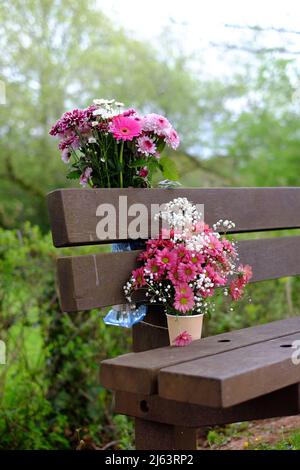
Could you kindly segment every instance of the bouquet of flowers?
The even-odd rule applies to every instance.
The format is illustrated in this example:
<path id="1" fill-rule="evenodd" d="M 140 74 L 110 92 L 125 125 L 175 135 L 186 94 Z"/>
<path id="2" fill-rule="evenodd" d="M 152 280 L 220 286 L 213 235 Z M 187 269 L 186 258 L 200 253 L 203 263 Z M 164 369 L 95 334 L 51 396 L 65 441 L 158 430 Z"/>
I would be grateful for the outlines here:
<path id="1" fill-rule="evenodd" d="M 177 198 L 165 205 L 164 210 L 157 215 L 167 227 L 162 229 L 157 239 L 152 239 L 146 242 L 146 250 L 140 254 L 138 259 L 143 265 L 133 271 L 130 279 L 123 288 L 128 302 L 132 302 L 132 295 L 136 290 L 143 289 L 150 304 L 159 304 L 163 306 L 168 318 L 169 334 L 171 321 L 177 320 L 177 325 L 170 338 L 171 344 L 186 345 L 194 339 L 201 338 L 201 333 L 189 333 L 186 318 L 201 316 L 202 327 L 202 315 L 214 309 L 212 300 L 216 293 L 216 288 L 221 288 L 225 296 L 231 295 L 232 300 L 236 301 L 242 296 L 244 288 L 252 276 L 252 268 L 248 265 L 238 265 L 238 254 L 235 242 L 228 240 L 225 232 L 235 226 L 233 222 L 220 220 L 211 228 L 202 221 L 202 216 L 194 205 L 185 198 Z M 184 330 L 182 330 L 178 319 L 185 317 Z M 221 235 L 218 230 L 225 233 Z"/>
<path id="2" fill-rule="evenodd" d="M 93 104 L 85 109 L 75 109 L 64 114 L 54 125 L 50 131 L 50 135 L 59 137 L 59 147 L 62 159 L 69 166 L 68 179 L 79 179 L 81 185 L 99 188 L 126 187 L 150 187 L 154 171 L 160 170 L 167 179 L 173 180 L 177 179 L 177 173 L 173 161 L 167 157 L 160 157 L 166 145 L 176 150 L 180 142 L 179 136 L 168 120 L 163 116 L 153 113 L 142 116 L 134 108 L 123 110 L 123 104 L 114 100 L 95 99 Z"/>

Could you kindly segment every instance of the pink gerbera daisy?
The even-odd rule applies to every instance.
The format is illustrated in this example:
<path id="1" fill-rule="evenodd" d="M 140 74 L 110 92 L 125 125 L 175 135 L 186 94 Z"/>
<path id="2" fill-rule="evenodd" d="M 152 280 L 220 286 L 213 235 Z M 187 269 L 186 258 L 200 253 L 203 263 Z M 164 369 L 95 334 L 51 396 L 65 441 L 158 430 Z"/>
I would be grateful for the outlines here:
<path id="1" fill-rule="evenodd" d="M 194 280 L 195 277 L 197 272 L 196 269 L 195 265 L 191 263 L 186 264 L 184 263 L 180 263 L 178 268 L 179 278 L 184 282 L 188 282 Z"/>
<path id="2" fill-rule="evenodd" d="M 141 131 L 141 126 L 139 122 L 129 117 L 121 116 L 123 115 L 114 117 L 109 127 L 110 132 L 112 132 L 114 136 L 117 140 L 130 141 L 135 137 L 139 135 Z"/>
<path id="3" fill-rule="evenodd" d="M 173 305 L 176 310 L 180 312 L 185 313 L 191 310 L 194 306 L 194 300 L 193 295 L 187 294 L 179 294 L 175 296 L 175 301 Z"/>
<path id="4" fill-rule="evenodd" d="M 174 339 L 173 344 L 178 347 L 182 347 L 187 345 L 191 343 L 192 341 L 192 337 L 187 331 L 183 331 Z"/>
<path id="5" fill-rule="evenodd" d="M 156 152 L 156 146 L 154 142 L 150 137 L 146 136 L 142 136 L 137 139 L 137 147 L 140 152 L 147 155 L 150 154 L 155 154 Z"/>

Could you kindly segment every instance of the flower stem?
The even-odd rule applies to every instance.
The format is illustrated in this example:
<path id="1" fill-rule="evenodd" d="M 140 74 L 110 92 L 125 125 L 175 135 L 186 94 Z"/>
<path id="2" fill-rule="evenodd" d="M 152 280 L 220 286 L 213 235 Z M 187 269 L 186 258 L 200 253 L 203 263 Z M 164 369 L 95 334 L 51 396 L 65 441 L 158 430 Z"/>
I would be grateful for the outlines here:
<path id="1" fill-rule="evenodd" d="M 124 145 L 124 141 L 122 141 L 119 157 L 119 162 L 121 167 L 120 174 L 120 188 L 123 188 L 123 157 Z"/>

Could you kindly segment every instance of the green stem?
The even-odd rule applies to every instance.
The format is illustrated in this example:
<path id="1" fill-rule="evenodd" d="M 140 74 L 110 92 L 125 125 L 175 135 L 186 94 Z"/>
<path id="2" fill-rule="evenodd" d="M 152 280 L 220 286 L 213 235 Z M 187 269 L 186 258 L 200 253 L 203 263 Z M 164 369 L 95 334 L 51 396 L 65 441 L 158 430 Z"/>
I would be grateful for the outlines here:
<path id="1" fill-rule="evenodd" d="M 124 145 L 124 141 L 122 141 L 119 157 L 119 161 L 121 168 L 119 176 L 120 176 L 120 188 L 123 188 L 123 157 Z"/>

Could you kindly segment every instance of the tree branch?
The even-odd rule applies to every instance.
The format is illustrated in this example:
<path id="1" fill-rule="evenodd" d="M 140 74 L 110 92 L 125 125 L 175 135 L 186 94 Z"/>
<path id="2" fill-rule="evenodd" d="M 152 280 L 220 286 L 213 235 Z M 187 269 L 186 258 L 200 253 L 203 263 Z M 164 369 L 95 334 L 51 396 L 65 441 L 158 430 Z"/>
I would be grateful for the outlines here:
<path id="1" fill-rule="evenodd" d="M 258 32 L 275 32 L 287 34 L 293 34 L 300 35 L 300 31 L 294 30 L 289 30 L 285 28 L 268 27 L 264 27 L 256 25 L 246 25 L 244 26 L 236 24 L 225 24 L 225 27 L 235 29 L 243 29 L 241 30 L 247 29 Z"/>
<path id="2" fill-rule="evenodd" d="M 16 184 L 25 191 L 28 192 L 34 196 L 44 200 L 45 198 L 45 193 L 37 187 L 33 186 L 22 179 L 16 172 L 9 157 L 6 157 L 5 162 L 6 173 L 6 177 L 11 181 Z"/>

